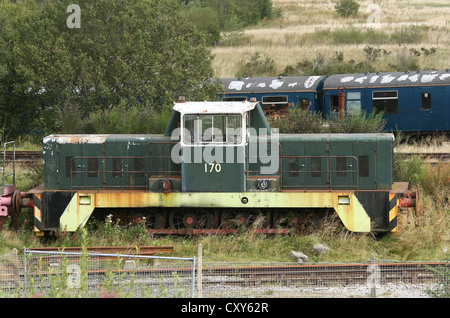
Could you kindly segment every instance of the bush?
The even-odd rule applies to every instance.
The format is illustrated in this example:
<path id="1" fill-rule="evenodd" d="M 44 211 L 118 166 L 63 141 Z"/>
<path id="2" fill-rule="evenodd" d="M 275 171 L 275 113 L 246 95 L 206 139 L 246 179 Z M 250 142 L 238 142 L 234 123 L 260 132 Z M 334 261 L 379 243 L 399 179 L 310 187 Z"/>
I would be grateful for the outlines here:
<path id="1" fill-rule="evenodd" d="M 337 15 L 346 18 L 352 15 L 355 16 L 358 14 L 359 7 L 360 5 L 354 0 L 341 0 L 336 4 L 335 8 Z"/>
<path id="2" fill-rule="evenodd" d="M 94 111 L 85 116 L 80 107 L 74 104 L 67 104 L 61 108 L 59 123 L 59 132 L 66 134 L 147 134 L 151 133 L 156 134 L 164 133 L 172 113 L 170 109 L 165 108 L 157 109 L 146 104 L 133 104 L 123 99 L 117 106 L 112 106 L 109 108 Z"/>
<path id="3" fill-rule="evenodd" d="M 340 44 L 353 44 L 357 42 L 360 43 L 364 42 L 366 36 L 364 32 L 363 32 L 358 28 L 352 25 L 348 25 L 341 28 L 339 28 L 333 31 L 332 34 L 334 42 Z"/>
<path id="4" fill-rule="evenodd" d="M 341 118 L 336 115 L 331 117 L 329 121 L 329 132 L 338 133 L 381 133 L 385 127 L 386 121 L 382 118 L 382 113 L 374 114 L 376 113 L 367 114 L 364 112 L 360 114 L 346 114 Z"/>
<path id="5" fill-rule="evenodd" d="M 279 133 L 322 133 L 326 131 L 325 122 L 320 113 L 315 113 L 308 111 L 301 110 L 300 108 L 289 109 L 288 115 L 284 118 L 270 118 L 269 121 L 271 127 L 275 127 L 279 128 Z"/>
<path id="6" fill-rule="evenodd" d="M 427 25 L 412 25 L 408 26 L 402 26 L 394 30 L 391 36 L 392 40 L 399 45 L 404 44 L 417 43 L 421 42 L 426 37 L 428 29 Z"/>
<path id="7" fill-rule="evenodd" d="M 345 61 L 343 51 L 336 51 L 332 57 L 328 58 L 320 52 L 311 60 L 305 58 L 298 62 L 295 66 L 291 65 L 287 65 L 283 71 L 279 75 L 285 76 L 300 75 L 321 75 L 344 74 L 355 73 L 374 72 L 375 70 L 374 66 L 368 61 L 358 62 L 358 63 L 353 60 Z"/>
<path id="8" fill-rule="evenodd" d="M 414 156 L 409 160 L 405 160 L 404 155 L 395 152 L 394 157 L 394 181 L 407 181 L 410 183 L 410 187 L 417 187 L 417 185 L 422 184 L 426 178 L 427 172 L 424 160 L 418 156 Z"/>
<path id="9" fill-rule="evenodd" d="M 384 129 L 385 121 L 382 117 L 382 114 L 367 114 L 363 113 L 359 114 L 346 114 L 341 118 L 338 116 L 332 116 L 328 119 L 323 119 L 321 113 L 315 113 L 308 111 L 304 111 L 299 108 L 289 110 L 288 115 L 284 118 L 279 118 L 269 119 L 270 126 L 279 128 L 280 133 L 379 133 Z"/>
<path id="10" fill-rule="evenodd" d="M 239 69 L 238 73 L 235 75 L 238 77 L 245 77 L 250 76 L 248 77 L 265 76 L 272 76 L 274 72 L 275 68 L 274 61 L 268 57 L 264 58 L 259 52 L 255 52 Z"/>

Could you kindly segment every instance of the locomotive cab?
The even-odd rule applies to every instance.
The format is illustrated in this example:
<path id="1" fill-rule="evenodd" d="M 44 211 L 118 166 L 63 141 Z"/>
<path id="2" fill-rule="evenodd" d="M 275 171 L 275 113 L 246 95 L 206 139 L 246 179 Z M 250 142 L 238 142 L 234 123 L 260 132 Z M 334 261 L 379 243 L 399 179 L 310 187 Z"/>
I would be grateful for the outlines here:
<path id="1" fill-rule="evenodd" d="M 241 102 L 184 102 L 175 104 L 174 108 L 179 114 L 179 127 L 173 129 L 171 136 L 179 136 L 179 145 L 172 152 L 172 160 L 179 162 L 181 166 L 181 192 L 238 192 L 273 189 L 279 178 L 278 171 L 278 144 L 268 140 L 272 134 L 267 121 L 258 102 L 243 101 Z M 263 157 L 257 155 L 263 150 L 268 154 Z M 264 165 L 264 163 L 272 163 L 272 170 L 270 165 Z"/>
<path id="2" fill-rule="evenodd" d="M 174 110 L 180 112 L 180 157 L 182 181 L 182 192 L 240 192 L 245 190 L 245 145 L 247 141 L 246 129 L 248 118 L 248 112 L 255 107 L 255 103 L 230 103 L 224 107 L 218 107 L 212 103 L 202 103 L 189 102 L 176 104 Z"/>

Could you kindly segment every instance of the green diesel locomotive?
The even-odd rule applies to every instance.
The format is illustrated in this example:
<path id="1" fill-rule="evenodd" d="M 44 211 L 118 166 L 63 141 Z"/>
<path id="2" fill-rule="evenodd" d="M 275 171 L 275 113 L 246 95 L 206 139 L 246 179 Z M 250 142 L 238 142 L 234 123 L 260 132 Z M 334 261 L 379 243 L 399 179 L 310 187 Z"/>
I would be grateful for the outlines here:
<path id="1" fill-rule="evenodd" d="M 270 127 L 258 102 L 180 102 L 175 104 L 172 117 L 164 134 L 120 135 L 50 135 L 43 140 L 44 184 L 31 190 L 34 202 L 35 230 L 38 235 L 53 230 L 74 231 L 85 225 L 90 218 L 111 215 L 125 223 L 145 222 L 150 233 L 228 233 L 249 224 L 260 216 L 263 220 L 257 230 L 265 233 L 288 232 L 301 226 L 307 219 L 324 212 L 336 213 L 346 228 L 352 232 L 397 231 L 398 193 L 405 191 L 393 182 L 393 134 L 280 134 Z"/>

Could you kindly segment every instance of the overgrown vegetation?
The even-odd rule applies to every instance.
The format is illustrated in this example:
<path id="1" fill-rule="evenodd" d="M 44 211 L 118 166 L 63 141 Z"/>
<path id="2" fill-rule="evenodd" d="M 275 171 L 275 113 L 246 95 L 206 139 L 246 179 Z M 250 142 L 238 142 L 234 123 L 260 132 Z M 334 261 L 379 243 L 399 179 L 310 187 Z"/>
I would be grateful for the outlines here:
<path id="1" fill-rule="evenodd" d="M 423 46 L 420 51 L 415 49 L 404 49 L 391 56 L 392 52 L 370 46 L 365 46 L 362 50 L 364 58 L 362 62 L 357 62 L 353 59 L 345 60 L 344 51 L 335 51 L 333 57 L 327 57 L 322 53 L 318 53 L 314 58 L 304 58 L 294 65 L 287 65 L 280 75 L 286 76 L 299 75 L 321 75 L 344 74 L 372 72 L 378 71 L 377 62 L 381 59 L 388 57 L 393 61 L 389 63 L 390 71 L 395 71 L 416 70 L 419 68 L 418 63 L 418 58 L 421 54 L 428 55 L 436 53 L 436 48 L 425 49 Z M 259 55 L 260 63 L 263 64 L 262 58 Z M 266 56 L 264 61 L 268 61 Z"/>
<path id="2" fill-rule="evenodd" d="M 146 134 L 150 133 L 159 134 L 164 133 L 165 130 L 172 114 L 172 110 L 167 107 L 156 109 L 144 103 L 130 103 L 125 100 L 121 100 L 117 106 L 97 110 L 91 112 L 85 116 L 81 115 L 82 111 L 78 105 L 74 104 L 67 104 L 59 110 L 57 120 L 58 124 L 58 132 L 70 134 L 76 133 L 93 134 Z"/>
<path id="3" fill-rule="evenodd" d="M 351 16 L 351 15 L 355 16 L 359 13 L 358 12 L 360 6 L 358 2 L 354 0 L 339 0 L 335 7 L 335 9 L 337 13 L 337 15 L 345 18 Z"/>
<path id="4" fill-rule="evenodd" d="M 38 1 L 28 0 L 15 2 L 0 0 L 0 119 L 2 123 L 2 139 L 11 139 L 21 135 L 33 135 L 38 141 L 46 134 L 57 132 L 54 119 L 64 105 L 77 105 L 79 120 L 91 112 L 106 111 L 125 100 L 130 104 L 138 102 L 155 109 L 172 104 L 181 94 L 189 99 L 209 99 L 216 93 L 209 80 L 213 75 L 212 55 L 203 35 L 185 16 L 184 7 L 178 0 L 124 1 L 100 0 L 96 2 L 81 0 L 76 3 L 81 9 L 80 29 L 68 27 L 67 1 Z"/>
<path id="5" fill-rule="evenodd" d="M 291 109 L 285 118 L 274 118 L 269 120 L 271 127 L 275 127 L 279 128 L 280 133 L 379 133 L 383 131 L 385 125 L 385 121 L 382 117 L 382 113 L 376 114 L 368 114 L 364 113 L 358 114 L 346 114 L 341 117 L 336 114 L 332 114 L 328 119 L 324 119 L 320 113 L 313 113 L 309 111 L 305 111 L 298 108 Z"/>
<path id="6" fill-rule="evenodd" d="M 216 44 L 221 38 L 221 32 L 227 32 L 241 30 L 243 27 L 256 24 L 262 19 L 269 19 L 274 16 L 274 12 L 271 0 L 182 0 L 186 5 L 186 15 L 190 21 L 196 25 L 198 30 L 205 34 L 208 43 L 212 45 Z"/>

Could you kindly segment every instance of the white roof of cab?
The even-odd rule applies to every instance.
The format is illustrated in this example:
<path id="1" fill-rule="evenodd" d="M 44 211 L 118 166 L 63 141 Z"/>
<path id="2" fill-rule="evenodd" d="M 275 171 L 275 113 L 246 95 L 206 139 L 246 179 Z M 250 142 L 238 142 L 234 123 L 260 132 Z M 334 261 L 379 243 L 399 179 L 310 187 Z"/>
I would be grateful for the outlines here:
<path id="1" fill-rule="evenodd" d="M 255 108 L 257 102 L 241 101 L 226 102 L 220 101 L 214 101 L 212 102 L 185 102 L 175 103 L 173 109 L 183 114 L 208 114 L 206 113 L 215 114 L 242 114 L 251 110 Z"/>

